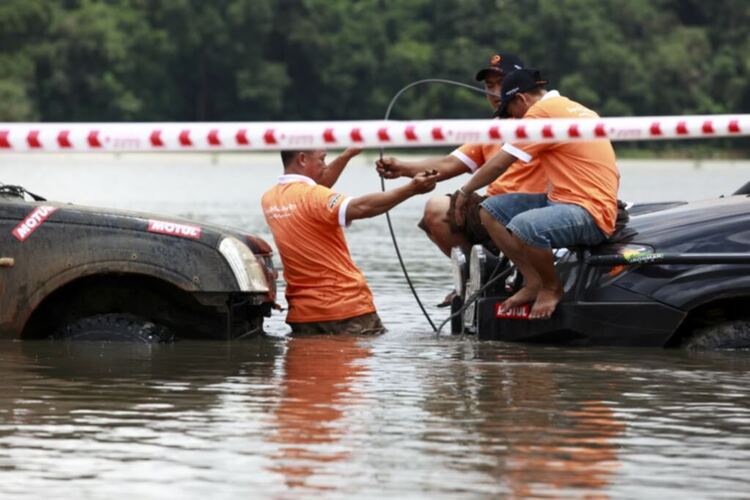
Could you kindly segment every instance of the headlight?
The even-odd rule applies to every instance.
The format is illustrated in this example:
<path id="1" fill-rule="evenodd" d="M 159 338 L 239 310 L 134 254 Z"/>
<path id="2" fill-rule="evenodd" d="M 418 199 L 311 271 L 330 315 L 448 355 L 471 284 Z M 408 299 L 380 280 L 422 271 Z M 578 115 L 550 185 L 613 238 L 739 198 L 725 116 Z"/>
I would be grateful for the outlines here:
<path id="1" fill-rule="evenodd" d="M 482 286 L 482 280 L 484 272 L 485 263 L 487 258 L 485 248 L 481 245 L 474 245 L 471 250 L 469 268 L 469 279 L 466 285 L 465 296 L 465 300 L 469 300 Z M 464 311 L 464 327 L 468 330 L 473 330 L 475 322 L 476 301 L 471 302 Z"/>
<path id="2" fill-rule="evenodd" d="M 228 263 L 234 274 L 237 280 L 238 285 L 241 291 L 250 292 L 269 292 L 269 287 L 261 265 L 251 250 L 243 243 L 239 240 L 233 237 L 226 237 L 221 242 L 219 246 L 219 250 Z"/>
<path id="3" fill-rule="evenodd" d="M 467 264 L 465 255 L 463 251 L 460 247 L 453 247 L 451 250 L 451 266 L 454 288 L 459 297 L 464 297 L 464 286 L 467 279 Z"/>

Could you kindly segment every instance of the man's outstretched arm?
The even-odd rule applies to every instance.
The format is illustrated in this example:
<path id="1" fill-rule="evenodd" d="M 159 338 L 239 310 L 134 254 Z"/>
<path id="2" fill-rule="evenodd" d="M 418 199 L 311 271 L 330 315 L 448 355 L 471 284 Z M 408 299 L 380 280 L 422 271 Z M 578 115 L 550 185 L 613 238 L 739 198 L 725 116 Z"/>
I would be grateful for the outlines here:
<path id="1" fill-rule="evenodd" d="M 437 174 L 427 173 L 423 172 L 418 174 L 407 184 L 384 192 L 368 194 L 355 198 L 351 199 L 346 209 L 346 223 L 348 224 L 354 220 L 373 217 L 384 213 L 412 196 L 429 192 L 435 189 Z"/>
<path id="2" fill-rule="evenodd" d="M 501 150 L 483 165 L 483 167 L 476 172 L 460 190 L 467 195 L 484 187 L 491 183 L 501 175 L 515 162 L 517 158 L 503 150 Z"/>
<path id="3" fill-rule="evenodd" d="M 454 218 L 458 225 L 463 225 L 465 217 L 465 209 L 468 196 L 473 192 L 489 184 L 501 175 L 516 161 L 516 157 L 503 150 L 501 150 L 470 178 L 468 182 L 458 190 L 458 195 L 453 210 L 455 211 Z"/>
<path id="4" fill-rule="evenodd" d="M 387 157 L 377 161 L 376 164 L 377 171 L 387 179 L 392 179 L 400 177 L 413 177 L 419 173 L 433 170 L 437 172 L 437 182 L 443 181 L 471 171 L 460 159 L 452 155 L 448 155 L 443 157 L 407 162 L 391 157 Z"/>

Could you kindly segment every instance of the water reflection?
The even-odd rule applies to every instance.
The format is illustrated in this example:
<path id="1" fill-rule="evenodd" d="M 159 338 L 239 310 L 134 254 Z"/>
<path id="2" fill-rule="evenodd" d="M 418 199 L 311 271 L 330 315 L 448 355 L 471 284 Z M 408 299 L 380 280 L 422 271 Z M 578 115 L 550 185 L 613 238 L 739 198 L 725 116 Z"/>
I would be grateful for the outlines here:
<path id="1" fill-rule="evenodd" d="M 249 493 L 278 497 L 307 496 L 323 493 L 328 497 L 374 496 L 561 497 L 638 497 L 649 491 L 690 493 L 694 497 L 721 490 L 734 497 L 748 491 L 747 462 L 750 458 L 750 396 L 746 386 L 747 356 L 740 353 L 702 356 L 652 350 L 556 349 L 397 333 L 374 339 L 319 337 L 267 339 L 245 343 L 180 343 L 173 346 L 148 346 L 5 343 L 0 350 L 0 469 L 5 475 L 0 494 L 29 497 L 28 484 L 35 484 L 34 495 L 75 496 L 117 496 L 124 490 L 145 498 L 190 498 L 210 492 L 213 497 L 235 497 Z M 81 490 L 81 480 L 96 490 Z"/>
<path id="2" fill-rule="evenodd" d="M 750 489 L 750 352 L 687 354 L 670 350 L 560 349 L 433 337 L 416 309 L 387 240 L 384 219 L 379 218 L 352 225 L 348 238 L 354 258 L 372 284 L 377 306 L 390 332 L 381 338 L 356 340 L 325 337 L 263 339 L 244 343 L 180 343 L 170 346 L 82 345 L 0 342 L 0 497 L 33 498 L 171 498 L 306 497 L 322 493 L 328 498 L 378 498 L 667 497 L 672 496 L 746 498 Z M 212 168 L 213 187 L 205 185 L 205 165 L 191 158 L 123 157 L 121 167 L 98 168 L 102 159 L 93 157 L 91 166 L 71 167 L 69 158 L 23 156 L 50 171 L 48 176 L 12 158 L 13 173 L 37 178 L 13 180 L 52 198 L 187 215 L 256 232 L 270 239 L 256 200 L 279 173 L 267 160 L 228 155 Z M 694 172 L 691 167 L 658 167 L 650 163 L 623 169 L 623 198 L 633 201 L 700 198 L 730 192 L 747 180 L 748 168 L 737 165 Z M 424 199 L 415 199 L 393 211 L 400 247 L 424 303 L 438 303 L 452 286 L 446 260 L 415 227 Z M 372 170 L 356 167 L 344 173 L 342 191 L 357 195 L 379 188 Z M 280 313 L 269 320 L 268 329 L 279 336 L 288 331 Z M 69 186 L 59 184 L 59 169 L 81 168 Z M 90 176 L 111 176 L 119 182 L 102 182 L 99 190 Z M 180 182 L 192 182 L 201 189 L 175 187 L 175 168 Z M 154 182 L 145 183 L 135 170 L 150 175 Z M 446 313 L 429 308 L 434 320 Z M 133 187 L 118 181 L 132 179 Z"/>
<path id="3" fill-rule="evenodd" d="M 367 374 L 367 367 L 361 362 L 372 354 L 370 350 L 359 345 L 360 340 L 353 337 L 314 336 L 292 338 L 288 341 L 283 370 L 284 374 L 280 385 L 281 399 L 275 411 L 276 430 L 271 440 L 280 446 L 274 457 L 276 463 L 268 470 L 283 474 L 286 485 L 292 488 L 306 487 L 315 490 L 331 490 L 333 486 L 315 483 L 324 472 L 328 463 L 344 461 L 351 456 L 351 451 L 339 444 L 347 429 L 340 423 L 351 403 L 357 399 L 357 392 L 354 386 L 355 381 Z"/>
<path id="4" fill-rule="evenodd" d="M 236 446 L 229 440 L 222 438 L 217 450 L 216 436 L 222 436 L 228 426 L 238 432 L 256 435 L 267 423 L 257 417 L 264 414 L 277 391 L 274 382 L 283 342 L 263 341 L 235 345 L 216 343 L 206 344 L 142 345 L 86 343 L 2 342 L 0 352 L 0 466 L 17 474 L 3 483 L 3 494 L 29 495 L 24 485 L 31 480 L 41 482 L 34 495 L 45 491 L 45 485 L 58 496 L 77 491 L 74 483 L 59 483 L 73 479 L 86 478 L 117 495 L 118 485 L 128 484 L 127 473 L 141 475 L 142 483 L 136 488 L 146 490 L 165 479 L 159 474 L 142 476 L 145 465 L 150 463 L 176 471 L 192 461 L 192 454 L 223 455 Z"/>
<path id="5" fill-rule="evenodd" d="M 627 427 L 617 416 L 612 402 L 622 398 L 616 383 L 605 376 L 570 384 L 564 367 L 518 345 L 499 349 L 495 345 L 464 344 L 456 354 L 464 361 L 453 363 L 445 377 L 430 377 L 426 379 L 432 382 L 426 389 L 435 394 L 426 405 L 427 409 L 465 428 L 468 440 L 480 455 L 494 460 L 484 461 L 480 469 L 495 481 L 499 492 L 508 497 L 519 498 L 546 496 L 556 497 L 572 494 L 604 496 L 620 467 L 619 441 Z"/>

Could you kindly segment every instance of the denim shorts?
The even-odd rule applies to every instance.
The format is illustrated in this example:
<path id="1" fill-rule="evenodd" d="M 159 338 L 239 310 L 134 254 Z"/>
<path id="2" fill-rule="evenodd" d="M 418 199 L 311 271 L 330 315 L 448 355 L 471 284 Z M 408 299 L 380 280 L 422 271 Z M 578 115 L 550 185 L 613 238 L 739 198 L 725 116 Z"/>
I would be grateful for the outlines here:
<path id="1" fill-rule="evenodd" d="M 586 209 L 577 205 L 553 202 L 548 199 L 546 194 L 531 194 L 513 193 L 499 195 L 488 198 L 481 205 L 489 214 L 525 243 L 533 247 L 546 249 L 576 246 L 592 246 L 603 242 L 607 237 L 598 227 L 593 218 Z"/>

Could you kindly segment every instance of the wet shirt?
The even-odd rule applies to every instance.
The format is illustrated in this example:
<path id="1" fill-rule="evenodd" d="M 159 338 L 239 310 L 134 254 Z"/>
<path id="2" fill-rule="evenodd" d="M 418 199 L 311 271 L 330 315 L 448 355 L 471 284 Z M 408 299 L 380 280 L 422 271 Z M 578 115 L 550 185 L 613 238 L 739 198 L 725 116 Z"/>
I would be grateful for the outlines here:
<path id="1" fill-rule="evenodd" d="M 286 295 L 289 306 L 287 322 L 296 323 L 340 320 L 375 312 L 373 297 L 363 275 L 353 262 L 342 230 L 346 225 L 346 208 L 351 198 L 317 184 L 310 178 L 300 175 L 282 175 L 278 184 L 264 194 L 261 201 L 265 218 L 273 236 L 282 261 L 284 277 L 287 284 Z"/>
<path id="2" fill-rule="evenodd" d="M 514 163 L 499 177 L 488 186 L 486 191 L 488 196 L 510 193 L 543 193 L 547 191 L 548 183 L 544 169 L 537 168 L 538 161 L 534 160 L 528 164 L 520 161 Z M 464 144 L 450 154 L 457 158 L 473 172 L 474 172 L 501 150 L 502 144 L 493 143 L 483 144 Z"/>
<path id="3" fill-rule="evenodd" d="M 550 188 L 548 196 L 551 201 L 579 205 L 589 212 L 600 229 L 607 235 L 611 235 L 614 230 L 617 211 L 617 194 L 619 187 L 619 175 L 614 150 L 609 140 L 599 140 L 582 142 L 505 144 L 502 149 L 523 162 L 539 161 L 549 180 Z M 525 119 L 546 118 L 599 118 L 596 113 L 580 104 L 556 93 L 551 96 L 549 92 L 526 112 Z"/>

